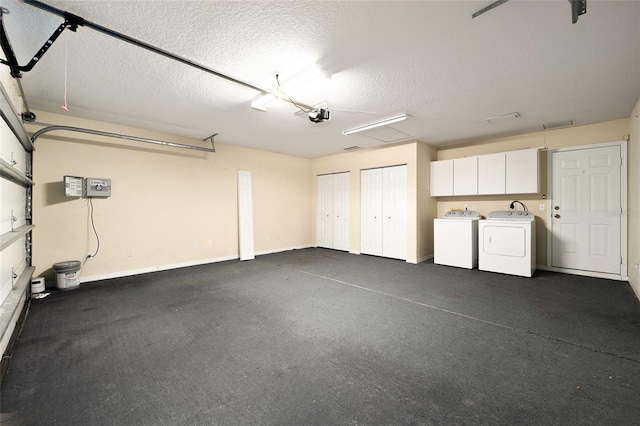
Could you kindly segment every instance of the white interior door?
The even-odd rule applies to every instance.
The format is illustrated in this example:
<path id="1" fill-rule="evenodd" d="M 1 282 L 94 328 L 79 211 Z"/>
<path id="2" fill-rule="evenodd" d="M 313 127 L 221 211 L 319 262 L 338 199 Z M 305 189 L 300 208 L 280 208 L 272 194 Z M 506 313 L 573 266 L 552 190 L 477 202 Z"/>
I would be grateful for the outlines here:
<path id="1" fill-rule="evenodd" d="M 377 169 L 361 170 L 361 253 L 373 255 L 382 256 L 382 218 L 383 214 L 382 209 L 382 169 Z"/>
<path id="2" fill-rule="evenodd" d="M 254 247 L 254 239 L 252 199 L 251 171 L 238 170 L 238 203 L 239 225 L 239 236 L 240 260 L 250 260 L 255 258 Z"/>
<path id="3" fill-rule="evenodd" d="M 556 267 L 615 274 L 621 274 L 621 171 L 622 163 L 620 146 L 609 146 L 556 152 L 552 153 L 552 191 L 553 196 L 552 211 L 552 266 Z"/>
<path id="4" fill-rule="evenodd" d="M 406 244 L 407 238 L 406 234 L 407 198 L 407 168 L 405 164 L 401 166 L 389 167 L 383 168 L 383 189 L 382 193 L 383 217 L 383 230 L 382 234 L 383 250 L 382 256 L 406 260 Z"/>
<path id="5" fill-rule="evenodd" d="M 332 175 L 322 175 L 317 177 L 317 192 L 318 196 L 317 219 L 317 247 L 333 248 L 333 179 Z"/>
<path id="6" fill-rule="evenodd" d="M 350 172 L 333 174 L 333 248 L 339 250 L 349 251 L 350 231 Z"/>

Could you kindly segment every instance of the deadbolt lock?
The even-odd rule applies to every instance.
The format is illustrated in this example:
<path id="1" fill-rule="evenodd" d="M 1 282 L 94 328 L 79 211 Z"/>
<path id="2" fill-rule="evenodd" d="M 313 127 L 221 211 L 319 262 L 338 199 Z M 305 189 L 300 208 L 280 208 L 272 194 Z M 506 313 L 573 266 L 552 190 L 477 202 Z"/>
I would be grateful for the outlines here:
<path id="1" fill-rule="evenodd" d="M 554 217 L 558 219 L 561 217 L 559 214 L 555 214 Z"/>
<path id="2" fill-rule="evenodd" d="M 559 206 L 554 206 L 554 210 L 559 210 L 560 209 Z"/>

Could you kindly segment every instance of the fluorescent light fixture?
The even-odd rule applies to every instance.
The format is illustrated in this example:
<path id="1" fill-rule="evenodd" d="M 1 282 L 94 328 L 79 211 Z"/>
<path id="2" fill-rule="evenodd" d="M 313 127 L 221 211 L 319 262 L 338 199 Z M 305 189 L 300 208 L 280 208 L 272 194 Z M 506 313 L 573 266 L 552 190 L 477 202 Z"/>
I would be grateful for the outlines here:
<path id="1" fill-rule="evenodd" d="M 277 99 L 286 99 L 292 92 L 301 87 L 311 83 L 319 79 L 331 79 L 331 74 L 323 68 L 314 65 L 305 69 L 282 82 L 280 88 L 276 88 L 269 94 L 265 94 L 260 96 L 251 102 L 251 107 L 262 111 L 266 111 L 266 106 Z"/>
<path id="2" fill-rule="evenodd" d="M 341 131 L 343 135 L 350 135 L 355 133 L 364 132 L 375 128 L 384 126 L 405 120 L 409 117 L 406 113 L 402 114 L 391 117 L 381 120 L 364 125 L 345 130 Z"/>
<path id="3" fill-rule="evenodd" d="M 514 119 L 521 117 L 520 113 L 516 112 L 511 113 L 487 118 L 483 119 L 487 122 L 490 123 Z"/>

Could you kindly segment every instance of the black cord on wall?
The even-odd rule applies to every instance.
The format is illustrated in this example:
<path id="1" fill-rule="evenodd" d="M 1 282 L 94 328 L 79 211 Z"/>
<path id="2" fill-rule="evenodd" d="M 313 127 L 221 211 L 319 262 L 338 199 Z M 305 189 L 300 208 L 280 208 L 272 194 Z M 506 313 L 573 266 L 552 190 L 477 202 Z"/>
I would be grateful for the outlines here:
<path id="1" fill-rule="evenodd" d="M 521 201 L 515 200 L 510 203 L 509 208 L 511 210 L 515 210 L 515 203 L 516 203 L 520 204 L 523 208 L 524 211 L 528 211 L 528 209 Z"/>
<path id="2" fill-rule="evenodd" d="M 94 219 L 94 208 L 92 200 L 92 197 L 89 197 L 90 215 L 91 224 L 97 241 L 97 248 L 94 254 L 91 254 L 87 255 L 87 259 L 95 257 L 98 253 L 100 248 L 100 241 L 99 236 L 96 229 Z"/>

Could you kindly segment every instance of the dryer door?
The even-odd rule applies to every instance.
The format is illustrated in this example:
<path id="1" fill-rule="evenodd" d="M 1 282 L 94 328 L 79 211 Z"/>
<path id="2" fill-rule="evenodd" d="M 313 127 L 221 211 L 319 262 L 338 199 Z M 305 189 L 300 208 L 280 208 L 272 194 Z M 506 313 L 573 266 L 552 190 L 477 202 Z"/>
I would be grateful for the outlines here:
<path id="1" fill-rule="evenodd" d="M 527 254 L 526 245 L 526 233 L 524 228 L 520 226 L 515 226 L 485 225 L 483 231 L 483 250 L 485 254 L 515 257 L 523 257 Z"/>

